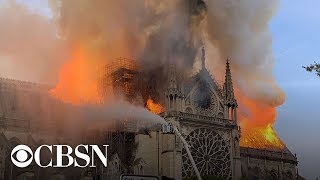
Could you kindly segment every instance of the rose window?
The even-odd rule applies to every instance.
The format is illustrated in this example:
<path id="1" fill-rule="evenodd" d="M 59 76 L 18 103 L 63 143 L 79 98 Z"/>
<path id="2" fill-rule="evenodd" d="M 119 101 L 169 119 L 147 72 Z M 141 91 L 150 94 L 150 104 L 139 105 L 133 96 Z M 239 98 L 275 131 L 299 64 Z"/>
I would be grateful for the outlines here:
<path id="1" fill-rule="evenodd" d="M 186 137 L 186 141 L 188 142 L 191 153 L 195 161 L 196 165 L 199 170 L 201 176 L 211 175 L 219 177 L 223 177 L 225 179 L 230 179 L 231 175 L 231 171 L 230 166 L 231 166 L 230 157 L 228 146 L 224 140 L 219 134 L 212 130 L 204 128 L 200 128 L 202 129 L 197 129 L 192 132 Z M 196 175 L 193 169 L 192 164 L 184 147 L 182 152 L 183 166 L 183 177 L 191 177 Z"/>

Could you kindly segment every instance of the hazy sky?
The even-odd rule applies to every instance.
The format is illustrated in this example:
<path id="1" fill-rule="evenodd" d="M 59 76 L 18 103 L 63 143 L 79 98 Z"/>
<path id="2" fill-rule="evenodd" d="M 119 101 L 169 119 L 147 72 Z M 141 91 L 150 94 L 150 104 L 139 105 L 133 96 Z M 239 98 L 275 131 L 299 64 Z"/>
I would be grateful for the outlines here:
<path id="1" fill-rule="evenodd" d="M 274 73 L 278 82 L 286 93 L 286 99 L 285 104 L 278 108 L 278 119 L 275 127 L 277 132 L 292 152 L 297 154 L 299 161 L 299 172 L 309 179 L 315 179 L 318 175 L 320 178 L 320 92 L 320 79 L 316 75 L 307 73 L 300 66 L 307 65 L 315 61 L 320 61 L 320 52 L 319 50 L 320 38 L 319 34 L 320 30 L 320 13 L 319 9 L 320 5 L 320 0 L 306 0 L 302 1 L 294 0 L 282 0 L 278 13 L 274 18 L 271 24 L 273 36 L 273 47 L 276 59 Z"/>
<path id="2" fill-rule="evenodd" d="M 320 38 L 319 34 L 320 30 L 320 0 L 306 0 L 302 1 L 294 0 L 282 0 L 279 9 L 278 13 L 273 19 L 270 25 L 273 36 L 273 47 L 276 60 L 274 71 L 277 81 L 286 93 L 287 99 L 285 103 L 278 110 L 278 119 L 275 128 L 280 137 L 282 138 L 292 152 L 297 154 L 299 161 L 299 172 L 308 179 L 314 179 L 320 175 L 320 104 L 320 79 L 313 74 L 305 72 L 301 65 L 307 65 L 315 61 L 320 61 L 320 52 L 319 50 Z M 19 2 L 24 2 L 33 10 L 50 17 L 50 11 L 45 0 L 16 0 Z"/>

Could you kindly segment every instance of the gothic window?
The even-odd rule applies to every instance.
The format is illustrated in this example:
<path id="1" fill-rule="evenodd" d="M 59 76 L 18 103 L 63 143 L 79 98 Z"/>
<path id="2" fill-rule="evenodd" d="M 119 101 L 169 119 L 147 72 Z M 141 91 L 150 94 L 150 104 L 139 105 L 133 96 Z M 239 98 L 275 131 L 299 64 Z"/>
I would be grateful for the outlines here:
<path id="1" fill-rule="evenodd" d="M 193 112 L 193 110 L 189 107 L 187 108 L 186 108 L 185 112 L 186 110 L 186 113 L 192 114 Z"/>
<path id="2" fill-rule="evenodd" d="M 211 91 L 207 84 L 204 82 L 200 82 L 199 85 L 199 87 L 195 94 L 195 99 L 197 106 L 203 109 L 207 109 L 212 105 L 210 104 L 215 103 L 211 100 L 214 100 L 211 98 L 212 94 Z"/>
<path id="3" fill-rule="evenodd" d="M 142 165 L 140 165 L 139 168 L 139 174 L 144 174 L 144 170 Z"/>
<path id="4" fill-rule="evenodd" d="M 217 98 L 215 94 L 213 93 L 208 85 L 202 85 L 200 84 L 198 88 L 197 88 L 192 96 L 193 96 L 193 102 L 195 106 L 195 110 L 197 114 L 199 114 L 207 116 L 214 116 L 219 108 L 219 106 Z M 200 87 L 203 86 L 205 87 Z"/>
<path id="5" fill-rule="evenodd" d="M 186 138 L 186 140 L 189 144 L 191 153 L 199 170 L 201 175 L 212 175 L 225 178 L 224 179 L 231 179 L 231 170 L 230 168 L 231 164 L 229 150 L 227 144 L 224 140 L 219 134 L 212 130 L 204 128 L 200 128 L 195 130 L 189 134 Z M 195 176 L 195 173 L 185 148 L 184 148 L 182 152 L 183 164 L 183 177 L 188 177 Z"/>

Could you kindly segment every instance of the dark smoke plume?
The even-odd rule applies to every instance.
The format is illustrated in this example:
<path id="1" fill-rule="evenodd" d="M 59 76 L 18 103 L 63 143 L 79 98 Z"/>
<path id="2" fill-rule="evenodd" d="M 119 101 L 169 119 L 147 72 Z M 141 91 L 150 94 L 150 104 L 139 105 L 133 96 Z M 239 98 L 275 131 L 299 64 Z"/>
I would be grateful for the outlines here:
<path id="1" fill-rule="evenodd" d="M 233 78 L 241 112 L 242 118 L 257 124 L 274 124 L 275 116 L 267 119 L 255 118 L 258 113 L 262 118 L 266 108 L 275 111 L 275 107 L 283 103 L 285 98 L 284 94 L 275 82 L 272 71 L 274 61 L 271 48 L 272 40 L 268 25 L 270 20 L 277 8 L 278 0 L 194 0 L 120 0 L 116 1 L 94 0 L 79 0 L 75 1 L 63 0 L 49 0 L 56 29 L 49 22 L 41 32 L 48 32 L 50 38 L 44 35 L 45 43 L 39 40 L 31 46 L 18 47 L 13 45 L 6 54 L 24 54 L 27 64 L 35 63 L 32 69 L 33 73 L 41 74 L 40 70 L 45 69 L 38 64 L 45 62 L 46 66 L 57 65 L 55 63 L 68 60 L 60 57 L 61 52 L 80 48 L 86 50 L 91 57 L 85 60 L 92 65 L 87 68 L 92 68 L 102 64 L 107 64 L 119 57 L 125 57 L 138 60 L 146 83 L 152 84 L 161 96 L 166 85 L 168 66 L 172 63 L 176 64 L 181 80 L 199 68 L 200 47 L 205 46 L 207 51 L 206 61 L 207 67 L 210 71 L 219 81 L 223 81 L 226 58 L 230 56 Z M 1 42 L 11 42 L 2 34 L 10 34 L 8 30 L 19 29 L 16 34 L 22 34 L 18 40 L 25 37 L 22 33 L 35 31 L 31 20 L 27 19 L 22 22 L 31 22 L 22 27 L 16 26 L 4 31 L 1 27 L 0 48 L 4 47 Z M 10 11 L 1 11 L 0 21 L 1 25 L 8 22 Z M 27 15 L 19 18 L 34 17 L 41 22 L 45 21 L 40 17 L 31 15 L 24 10 L 22 14 Z M 32 42 L 32 39 L 25 38 L 24 42 Z M 40 43 L 45 49 L 37 48 Z M 43 46 L 52 41 L 51 46 Z M 37 55 L 43 53 L 46 57 Z M 55 46 L 61 42 L 62 46 Z M 62 50 L 56 47 L 64 47 Z M 53 49 L 58 51 L 46 51 Z M 52 34 L 57 34 L 53 38 Z"/>

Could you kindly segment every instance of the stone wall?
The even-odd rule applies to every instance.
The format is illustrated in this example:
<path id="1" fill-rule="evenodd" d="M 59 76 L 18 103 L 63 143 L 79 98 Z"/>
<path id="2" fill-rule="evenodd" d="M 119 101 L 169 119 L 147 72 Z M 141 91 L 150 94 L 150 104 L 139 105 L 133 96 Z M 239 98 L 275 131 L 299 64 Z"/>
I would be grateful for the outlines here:
<path id="1" fill-rule="evenodd" d="M 242 175 L 250 179 L 286 179 L 288 180 L 295 179 L 296 175 L 297 158 L 288 150 L 280 151 L 273 151 L 241 147 L 241 161 Z"/>

